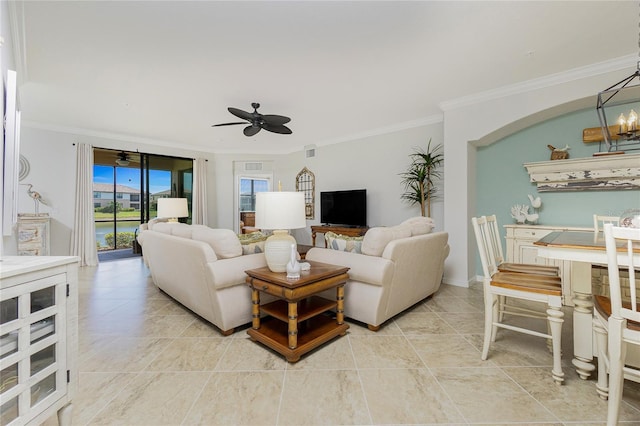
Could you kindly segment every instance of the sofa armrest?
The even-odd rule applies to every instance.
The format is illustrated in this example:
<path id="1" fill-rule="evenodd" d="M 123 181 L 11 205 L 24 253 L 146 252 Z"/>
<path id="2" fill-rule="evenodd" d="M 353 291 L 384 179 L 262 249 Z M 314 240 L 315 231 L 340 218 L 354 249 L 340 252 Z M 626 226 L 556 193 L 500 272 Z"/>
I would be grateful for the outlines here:
<path id="1" fill-rule="evenodd" d="M 324 248 L 314 247 L 307 252 L 305 259 L 308 260 L 343 266 L 351 268 L 348 272 L 351 280 L 381 286 L 388 284 L 393 276 L 395 266 L 393 261 L 380 257 L 328 249 Z"/>
<path id="2" fill-rule="evenodd" d="M 264 253 L 246 255 L 225 259 L 220 259 L 208 263 L 207 266 L 211 272 L 212 278 L 215 288 L 219 289 L 245 283 L 246 276 L 245 271 L 251 269 L 263 267 L 267 265 Z"/>

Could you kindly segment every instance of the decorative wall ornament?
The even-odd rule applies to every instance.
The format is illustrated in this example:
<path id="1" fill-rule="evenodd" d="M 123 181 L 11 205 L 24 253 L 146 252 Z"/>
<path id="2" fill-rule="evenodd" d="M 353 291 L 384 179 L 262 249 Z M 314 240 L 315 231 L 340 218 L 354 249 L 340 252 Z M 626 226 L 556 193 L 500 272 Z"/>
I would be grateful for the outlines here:
<path id="1" fill-rule="evenodd" d="M 305 211 L 306 219 L 310 220 L 314 219 L 315 205 L 315 176 L 306 166 L 296 175 L 296 191 L 300 192 L 304 192 L 305 204 Z"/>
<path id="2" fill-rule="evenodd" d="M 19 160 L 19 172 L 18 176 L 19 180 L 20 181 L 24 180 L 28 175 L 30 171 L 30 165 L 26 157 L 22 155 L 20 155 Z"/>
<path id="3" fill-rule="evenodd" d="M 531 203 L 531 206 L 523 204 L 517 204 L 511 207 L 511 216 L 515 219 L 517 224 L 523 224 L 527 223 L 534 224 L 538 222 L 539 216 L 538 210 L 539 210 L 542 204 L 541 198 L 539 196 L 534 198 L 534 196 L 528 193 L 528 197 Z M 534 211 L 532 213 L 528 212 L 530 207 L 532 207 Z"/>

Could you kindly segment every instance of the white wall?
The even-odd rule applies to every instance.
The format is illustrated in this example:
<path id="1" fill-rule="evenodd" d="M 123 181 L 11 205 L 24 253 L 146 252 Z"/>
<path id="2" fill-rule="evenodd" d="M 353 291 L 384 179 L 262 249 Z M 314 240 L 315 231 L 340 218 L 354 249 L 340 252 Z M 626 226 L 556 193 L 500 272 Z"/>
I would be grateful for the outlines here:
<path id="1" fill-rule="evenodd" d="M 18 212 L 33 213 L 35 209 L 33 201 L 27 194 L 27 187 L 23 184 L 30 183 L 51 206 L 40 206 L 40 213 L 48 212 L 51 216 L 51 255 L 69 255 L 71 232 L 74 220 L 76 148 L 73 144 L 86 143 L 98 147 L 192 158 L 208 158 L 208 200 L 209 224 L 216 225 L 218 210 L 216 189 L 220 186 L 216 181 L 217 171 L 214 154 L 205 153 L 112 139 L 47 130 L 22 125 L 21 154 L 25 156 L 30 164 L 30 174 L 20 182 Z M 15 255 L 17 251 L 17 244 L 15 230 L 12 236 L 4 238 L 4 255 Z"/>
<path id="2" fill-rule="evenodd" d="M 367 223 L 369 227 L 378 226 L 392 226 L 410 217 L 420 215 L 420 206 L 410 206 L 399 198 L 404 191 L 399 175 L 406 170 L 410 162 L 409 156 L 417 146 L 426 149 L 429 139 L 432 139 L 432 148 L 442 143 L 442 123 L 435 123 L 430 125 L 426 125 L 336 144 L 316 147 L 316 157 L 306 158 L 303 150 L 286 156 L 276 161 L 277 179 L 282 179 L 283 190 L 295 190 L 295 177 L 305 165 L 315 176 L 315 219 L 308 221 L 308 228 L 293 232 L 299 243 L 311 244 L 310 226 L 320 224 L 320 208 L 319 197 L 321 191 L 356 189 L 367 188 Z M 444 229 L 443 201 L 441 197 L 432 204 L 432 215 L 436 223 L 436 230 Z M 319 238 L 315 244 L 324 245 Z"/>

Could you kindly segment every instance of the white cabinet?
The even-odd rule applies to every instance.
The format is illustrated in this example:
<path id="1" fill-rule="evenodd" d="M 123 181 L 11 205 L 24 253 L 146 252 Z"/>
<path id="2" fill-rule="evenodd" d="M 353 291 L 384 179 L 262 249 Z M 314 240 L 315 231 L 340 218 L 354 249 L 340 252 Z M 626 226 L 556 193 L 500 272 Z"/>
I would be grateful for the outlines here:
<path id="1" fill-rule="evenodd" d="M 506 252 L 505 256 L 507 262 L 540 264 L 558 266 L 562 280 L 564 303 L 566 305 L 573 306 L 571 276 L 572 270 L 570 261 L 566 261 L 539 257 L 534 242 L 555 231 L 593 231 L 593 228 L 564 227 L 540 225 L 505 225 L 506 235 Z"/>
<path id="2" fill-rule="evenodd" d="M 48 256 L 50 253 L 50 218 L 47 213 L 41 214 L 20 213 L 18 216 L 18 255 L 37 256 Z"/>
<path id="3" fill-rule="evenodd" d="M 77 257 L 63 256 L 16 256 L 1 258 L 0 266 L 0 424 L 10 426 L 15 425 L 40 424 L 57 412 L 60 424 L 71 424 L 71 401 L 77 390 L 78 377 L 77 358 L 78 350 Z"/>

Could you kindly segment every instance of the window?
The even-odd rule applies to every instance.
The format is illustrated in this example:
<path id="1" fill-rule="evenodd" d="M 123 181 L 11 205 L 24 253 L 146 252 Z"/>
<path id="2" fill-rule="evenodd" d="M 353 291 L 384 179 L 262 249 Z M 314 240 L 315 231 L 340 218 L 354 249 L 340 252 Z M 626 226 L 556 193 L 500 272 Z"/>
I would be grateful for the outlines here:
<path id="1" fill-rule="evenodd" d="M 116 193 L 116 198 L 119 199 L 123 199 L 124 197 L 123 198 L 123 193 Z"/>
<path id="2" fill-rule="evenodd" d="M 129 196 L 130 201 L 134 202 L 138 202 L 140 201 L 140 197 L 139 194 L 130 194 L 130 198 Z"/>
<path id="3" fill-rule="evenodd" d="M 269 187 L 269 183 L 267 179 L 241 178 L 240 181 L 240 186 L 239 203 L 240 211 L 255 211 L 255 207 L 256 193 L 268 191 Z"/>

